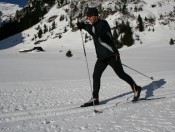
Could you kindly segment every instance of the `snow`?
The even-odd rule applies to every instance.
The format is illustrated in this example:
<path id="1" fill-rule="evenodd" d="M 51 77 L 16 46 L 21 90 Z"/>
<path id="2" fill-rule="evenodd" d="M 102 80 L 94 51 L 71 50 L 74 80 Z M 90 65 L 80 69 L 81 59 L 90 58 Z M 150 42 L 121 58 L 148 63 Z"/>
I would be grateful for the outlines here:
<path id="1" fill-rule="evenodd" d="M 119 50 L 121 55 L 122 63 L 143 73 L 149 77 L 154 77 L 154 81 L 125 67 L 124 69 L 142 88 L 141 99 L 145 98 L 148 100 L 143 100 L 137 103 L 129 102 L 132 100 L 133 94 L 129 85 L 117 77 L 109 66 L 104 72 L 101 80 L 100 101 L 101 105 L 95 107 L 100 113 L 94 113 L 94 107 L 83 108 L 76 108 L 91 98 L 91 92 L 84 55 L 82 47 L 81 36 L 80 32 L 71 32 L 69 28 L 67 32 L 63 34 L 62 39 L 57 38 L 53 40 L 53 35 L 46 41 L 38 45 L 34 45 L 31 39 L 36 32 L 35 28 L 39 25 L 44 25 L 50 16 L 47 14 L 42 22 L 27 30 L 4 40 L 0 41 L 0 130 L 2 132 L 76 132 L 125 132 L 129 131 L 138 132 L 171 132 L 175 131 L 175 92 L 174 88 L 175 84 L 175 50 L 174 45 L 170 46 L 169 39 L 174 37 L 174 27 L 170 26 L 164 26 L 157 24 L 154 26 L 155 30 L 154 32 L 143 31 L 142 33 L 136 32 L 142 38 L 143 45 L 136 41 L 135 45 L 131 47 L 125 47 Z M 87 53 L 87 56 L 91 77 L 93 73 L 93 69 L 96 58 L 92 40 L 85 44 Z M 46 52 L 39 52 L 19 53 L 19 50 L 31 48 L 35 46 L 42 46 Z M 57 25 L 57 29 L 54 30 L 55 33 L 62 32 L 61 26 L 66 26 L 66 20 L 61 25 Z M 70 49 L 74 56 L 70 58 L 65 56 L 66 52 Z M 111 15 L 107 20 L 113 27 L 113 19 Z M 56 9 L 56 5 L 49 13 L 55 15 Z M 148 7 L 153 4 L 147 0 Z M 154 12 L 157 19 L 156 12 Z M 59 17 L 55 19 L 58 21 Z"/>

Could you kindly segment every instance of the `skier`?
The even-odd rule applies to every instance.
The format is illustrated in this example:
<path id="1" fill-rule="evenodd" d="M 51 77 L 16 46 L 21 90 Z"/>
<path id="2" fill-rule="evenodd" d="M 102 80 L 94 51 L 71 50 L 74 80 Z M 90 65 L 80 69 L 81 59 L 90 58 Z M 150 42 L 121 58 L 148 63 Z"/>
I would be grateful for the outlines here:
<path id="1" fill-rule="evenodd" d="M 95 66 L 94 65 L 93 80 L 93 89 L 92 98 L 86 103 L 81 106 L 82 107 L 92 106 L 95 105 L 99 105 L 99 98 L 100 82 L 102 74 L 108 65 L 110 65 L 118 76 L 125 81 L 130 85 L 134 93 L 134 96 L 133 101 L 137 101 L 139 99 L 141 90 L 141 87 L 137 85 L 134 81 L 129 75 L 124 72 L 121 61 L 119 52 L 114 43 L 112 36 L 110 27 L 107 21 L 105 20 L 101 20 L 98 15 L 98 11 L 97 8 L 93 8 L 95 7 L 91 8 L 88 8 L 86 14 L 89 22 L 88 24 L 84 22 L 77 22 L 77 25 L 78 29 L 82 30 L 83 29 L 87 31 L 93 38 L 94 43 L 96 51 L 97 56 L 97 60 Z"/>

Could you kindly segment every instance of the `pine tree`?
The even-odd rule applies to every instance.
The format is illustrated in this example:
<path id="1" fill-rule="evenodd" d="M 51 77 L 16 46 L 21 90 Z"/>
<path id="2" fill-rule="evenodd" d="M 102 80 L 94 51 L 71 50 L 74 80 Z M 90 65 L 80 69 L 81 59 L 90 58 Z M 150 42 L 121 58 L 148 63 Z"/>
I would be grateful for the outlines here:
<path id="1" fill-rule="evenodd" d="M 72 50 L 68 50 L 66 54 L 67 57 L 72 57 L 73 55 L 71 51 Z"/>
<path id="2" fill-rule="evenodd" d="M 73 28 L 74 26 L 72 22 L 72 16 L 70 14 L 69 18 L 70 22 L 69 23 L 70 28 Z"/>
<path id="3" fill-rule="evenodd" d="M 125 36 L 124 34 L 123 40 L 123 44 L 128 46 L 132 46 L 134 44 L 133 33 L 131 28 L 129 22 L 127 22 L 126 27 Z"/>
<path id="4" fill-rule="evenodd" d="M 52 30 L 56 28 L 56 24 L 55 21 L 53 21 L 52 26 Z"/>
<path id="5" fill-rule="evenodd" d="M 41 38 L 43 33 L 42 29 L 40 28 L 38 33 L 38 37 Z"/>
<path id="6" fill-rule="evenodd" d="M 144 27 L 142 19 L 140 15 L 139 15 L 137 19 L 138 24 L 138 28 L 140 32 L 144 31 Z"/>
<path id="7" fill-rule="evenodd" d="M 59 39 L 62 38 L 61 34 L 59 34 Z"/>
<path id="8" fill-rule="evenodd" d="M 43 30 L 44 34 L 49 31 L 48 30 L 48 29 L 46 25 L 44 23 L 44 32 Z"/>
<path id="9" fill-rule="evenodd" d="M 122 9 L 122 13 L 125 14 L 127 11 L 126 4 L 124 4 Z"/>
<path id="10" fill-rule="evenodd" d="M 169 43 L 170 45 L 174 45 L 174 40 L 171 38 Z"/>
<path id="11" fill-rule="evenodd" d="M 67 28 L 65 26 L 64 31 L 65 34 L 67 32 Z"/>
<path id="12" fill-rule="evenodd" d="M 64 19 L 64 15 L 61 15 L 60 17 L 60 21 L 63 21 Z"/>
<path id="13" fill-rule="evenodd" d="M 147 19 L 149 18 L 145 17 L 145 21 L 149 20 Z"/>

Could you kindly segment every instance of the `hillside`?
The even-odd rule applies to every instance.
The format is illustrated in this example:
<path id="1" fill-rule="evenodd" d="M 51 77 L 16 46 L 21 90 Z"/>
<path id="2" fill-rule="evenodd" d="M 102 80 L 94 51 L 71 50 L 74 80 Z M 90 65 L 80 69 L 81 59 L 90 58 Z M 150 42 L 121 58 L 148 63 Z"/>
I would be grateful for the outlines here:
<path id="1" fill-rule="evenodd" d="M 17 5 L 3 2 L 0 2 L 0 27 L 3 21 L 4 22 L 9 21 L 10 17 L 14 17 L 15 14 L 17 10 L 23 9 Z"/>
<path id="2" fill-rule="evenodd" d="M 104 1 L 100 6 L 105 10 L 116 10 L 116 13 L 110 13 L 106 19 L 109 23 L 112 28 L 114 28 L 116 22 L 120 23 L 123 21 L 129 21 L 133 31 L 133 36 L 135 40 L 135 45 L 144 44 L 148 44 L 147 39 L 153 39 L 159 36 L 159 39 L 168 45 L 171 38 L 175 39 L 174 36 L 175 26 L 174 22 L 175 22 L 174 4 L 173 0 L 166 1 L 162 0 L 151 1 L 145 0 L 138 0 L 138 2 L 134 2 L 128 1 L 127 6 L 127 14 L 123 15 L 119 10 L 119 5 L 120 1 L 115 2 L 111 1 Z M 41 46 L 48 51 L 51 49 L 55 51 L 65 49 L 65 50 L 70 49 L 74 49 L 79 47 L 81 42 L 80 33 L 70 31 L 72 30 L 69 26 L 69 17 L 70 15 L 68 9 L 70 5 L 66 5 L 60 8 L 57 3 L 49 12 L 45 15 L 43 20 L 29 29 L 19 34 L 13 36 L 6 40 L 0 41 L 0 45 L 1 49 L 7 48 L 10 42 L 10 46 L 16 45 L 17 50 L 29 48 L 33 48 L 35 46 Z M 144 23 L 144 31 L 140 32 L 136 29 L 137 25 L 137 19 L 139 14 L 142 18 Z M 44 30 L 46 27 L 49 31 L 42 35 L 41 39 L 38 36 L 39 29 Z M 70 35 L 71 33 L 72 38 L 78 38 L 71 41 Z M 56 27 L 51 31 L 54 22 Z M 73 23 L 76 27 L 76 18 Z M 149 19 L 146 22 L 145 18 Z M 70 42 L 75 42 L 71 45 Z M 87 43 L 92 43 L 91 41 Z"/>

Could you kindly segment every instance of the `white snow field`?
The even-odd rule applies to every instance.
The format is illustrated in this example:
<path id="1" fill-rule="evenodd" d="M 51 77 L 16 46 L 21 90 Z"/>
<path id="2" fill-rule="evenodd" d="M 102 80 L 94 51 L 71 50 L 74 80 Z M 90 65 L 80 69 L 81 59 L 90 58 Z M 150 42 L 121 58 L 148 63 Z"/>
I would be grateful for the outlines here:
<path id="1" fill-rule="evenodd" d="M 53 36 L 46 41 L 40 44 L 46 52 L 37 52 L 19 53 L 19 50 L 35 46 L 31 39 L 36 32 L 35 29 L 37 25 L 21 33 L 0 41 L 0 132 L 174 132 L 175 130 L 175 45 L 170 46 L 169 42 L 170 38 L 174 38 L 175 31 L 173 22 L 168 25 L 164 26 L 157 23 L 154 27 L 154 32 L 145 31 L 141 33 L 137 32 L 139 34 L 143 44 L 136 41 L 135 45 L 131 47 L 125 47 L 119 50 L 120 52 L 122 63 L 144 74 L 149 77 L 153 77 L 154 81 L 124 66 L 124 70 L 142 87 L 141 100 L 136 103 L 132 103 L 133 94 L 129 85 L 125 82 L 117 77 L 112 69 L 108 67 L 103 74 L 101 81 L 100 100 L 100 105 L 95 107 L 98 112 L 94 113 L 94 107 L 81 108 L 77 108 L 91 98 L 91 90 L 82 45 L 80 32 L 71 32 L 69 28 L 62 39 L 53 39 Z M 87 54 L 87 58 L 91 76 L 92 77 L 96 57 L 92 40 L 85 44 Z M 42 22 L 42 24 L 46 22 L 50 15 L 57 11 L 54 6 Z M 69 49 L 73 52 L 73 57 L 69 58 L 65 55 Z M 106 19 L 112 25 L 114 17 L 110 16 Z M 152 13 L 158 18 L 157 14 L 160 10 L 152 9 Z M 151 1 L 147 1 L 147 7 L 150 7 Z M 59 25 L 55 32 L 61 31 Z M 66 23 L 62 23 L 61 25 L 63 28 Z M 166 10 L 171 8 L 166 8 Z"/>

